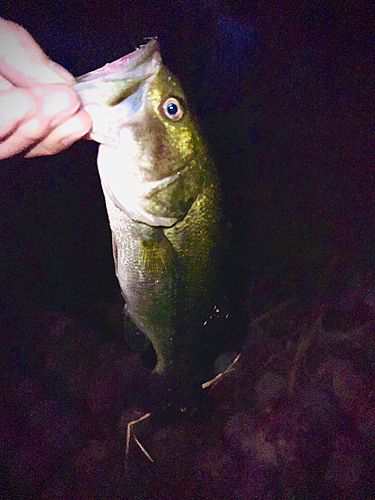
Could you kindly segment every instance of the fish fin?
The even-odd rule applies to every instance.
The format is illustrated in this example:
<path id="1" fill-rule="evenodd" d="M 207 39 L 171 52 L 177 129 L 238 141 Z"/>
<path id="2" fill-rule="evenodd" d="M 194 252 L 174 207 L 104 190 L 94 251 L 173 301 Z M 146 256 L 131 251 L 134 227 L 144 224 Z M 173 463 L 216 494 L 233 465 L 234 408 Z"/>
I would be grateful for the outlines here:
<path id="1" fill-rule="evenodd" d="M 116 241 L 114 238 L 113 233 L 112 235 L 112 247 L 114 264 L 115 268 L 115 273 L 117 277 L 118 261 L 118 250 Z"/>
<path id="2" fill-rule="evenodd" d="M 124 328 L 124 337 L 126 342 L 133 352 L 140 353 L 146 351 L 150 344 L 150 341 L 144 333 L 136 326 L 131 317 L 129 313 L 125 303 L 124 310 L 123 324 Z"/>
<path id="3" fill-rule="evenodd" d="M 167 272 L 169 273 L 174 270 L 177 262 L 177 254 L 173 246 L 161 229 L 158 229 L 153 232 L 153 237 L 148 239 L 143 239 L 141 246 L 141 257 L 142 263 L 148 273 L 152 276 L 159 277 Z"/>

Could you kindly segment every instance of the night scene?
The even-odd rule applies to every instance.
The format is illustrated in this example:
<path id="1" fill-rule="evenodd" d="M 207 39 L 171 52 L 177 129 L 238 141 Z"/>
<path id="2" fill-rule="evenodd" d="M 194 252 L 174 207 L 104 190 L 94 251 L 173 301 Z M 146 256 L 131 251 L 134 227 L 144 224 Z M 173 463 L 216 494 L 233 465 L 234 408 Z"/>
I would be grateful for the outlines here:
<path id="1" fill-rule="evenodd" d="M 301 2 L 210 0 L 148 1 L 28 0 L 0 6 L 0 337 L 0 500 L 369 500 L 375 498 L 375 311 L 374 41 L 375 11 L 365 0 Z"/>

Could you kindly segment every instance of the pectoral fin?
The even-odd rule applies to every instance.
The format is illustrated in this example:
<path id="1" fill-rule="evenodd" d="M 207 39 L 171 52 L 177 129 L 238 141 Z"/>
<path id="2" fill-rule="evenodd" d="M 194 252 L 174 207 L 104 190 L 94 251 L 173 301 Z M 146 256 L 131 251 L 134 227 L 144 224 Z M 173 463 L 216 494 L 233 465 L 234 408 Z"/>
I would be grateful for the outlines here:
<path id="1" fill-rule="evenodd" d="M 118 272 L 117 274 L 118 268 L 118 250 L 116 241 L 112 232 L 112 247 L 114 264 L 115 268 L 115 272 L 116 276 L 118 276 Z"/>
<path id="2" fill-rule="evenodd" d="M 141 261 L 147 273 L 156 278 L 165 274 L 166 273 L 173 273 L 177 262 L 177 254 L 171 243 L 165 235 L 162 229 L 156 229 L 153 233 L 151 238 L 143 239 L 141 245 Z"/>

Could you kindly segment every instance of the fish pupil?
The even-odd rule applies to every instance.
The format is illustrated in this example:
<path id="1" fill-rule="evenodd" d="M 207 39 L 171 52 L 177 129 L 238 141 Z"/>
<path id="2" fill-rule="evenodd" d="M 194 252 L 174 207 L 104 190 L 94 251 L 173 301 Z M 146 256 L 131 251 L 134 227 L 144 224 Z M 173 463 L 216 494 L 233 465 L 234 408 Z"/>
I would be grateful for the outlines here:
<path id="1" fill-rule="evenodd" d="M 178 106 L 174 103 L 169 103 L 167 107 L 168 113 L 173 116 L 174 115 L 178 112 Z"/>

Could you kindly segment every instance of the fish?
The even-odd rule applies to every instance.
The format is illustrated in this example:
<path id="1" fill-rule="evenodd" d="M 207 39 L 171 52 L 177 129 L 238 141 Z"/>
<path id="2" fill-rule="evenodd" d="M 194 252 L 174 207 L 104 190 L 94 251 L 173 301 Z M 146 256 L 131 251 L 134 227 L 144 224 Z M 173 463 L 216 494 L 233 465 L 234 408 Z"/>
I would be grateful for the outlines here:
<path id="1" fill-rule="evenodd" d="M 190 110 L 180 82 L 163 64 L 158 39 L 152 38 L 149 42 L 133 52 L 96 70 L 79 77 L 74 87 L 93 121 L 90 138 L 99 143 L 97 163 L 112 235 L 113 255 L 116 275 L 125 301 L 125 310 L 137 327 L 150 341 L 155 351 L 157 360 L 153 371 L 161 377 L 176 376 L 183 377 L 199 370 L 198 361 L 205 342 L 205 326 L 215 304 L 215 298 L 219 285 L 225 227 L 222 206 L 222 198 L 217 169 L 195 116 Z"/>

